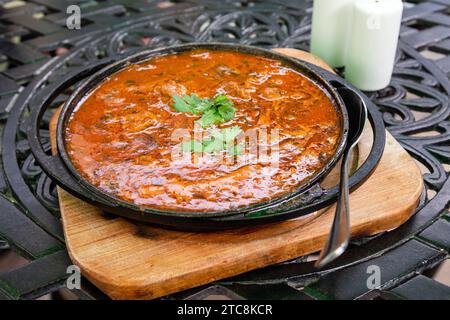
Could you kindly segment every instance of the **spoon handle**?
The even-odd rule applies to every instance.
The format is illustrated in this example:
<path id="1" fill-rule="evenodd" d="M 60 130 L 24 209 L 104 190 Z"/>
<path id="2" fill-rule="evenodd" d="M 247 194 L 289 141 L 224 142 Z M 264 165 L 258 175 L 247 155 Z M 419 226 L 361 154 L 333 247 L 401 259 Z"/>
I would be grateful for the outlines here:
<path id="1" fill-rule="evenodd" d="M 351 153 L 353 149 L 354 145 L 352 145 L 344 151 L 344 153 L 340 170 L 340 175 L 339 192 L 334 219 L 332 225 L 329 236 L 325 245 L 320 254 L 319 259 L 315 262 L 315 267 L 321 268 L 338 257 L 344 252 L 348 245 L 350 233 L 349 212 L 349 183 L 348 166 Z"/>

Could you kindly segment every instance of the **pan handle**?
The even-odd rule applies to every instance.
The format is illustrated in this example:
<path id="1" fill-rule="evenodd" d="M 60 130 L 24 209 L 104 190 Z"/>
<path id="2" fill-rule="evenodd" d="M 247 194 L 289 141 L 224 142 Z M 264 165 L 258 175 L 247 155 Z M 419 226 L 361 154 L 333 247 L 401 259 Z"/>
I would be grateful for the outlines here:
<path id="1" fill-rule="evenodd" d="M 69 172 L 62 160 L 59 154 L 49 155 L 45 152 L 41 142 L 39 129 L 42 117 L 45 112 L 51 103 L 56 97 L 70 86 L 98 71 L 113 61 L 111 57 L 96 62 L 84 67 L 77 69 L 65 76 L 62 80 L 52 84 L 42 90 L 40 95 L 30 103 L 30 113 L 27 125 L 27 137 L 31 151 L 37 161 L 45 173 L 55 181 L 61 187 L 83 199 L 99 201 L 106 204 L 111 205 L 103 200 L 94 196 L 93 194 L 87 194 L 85 190 Z"/>

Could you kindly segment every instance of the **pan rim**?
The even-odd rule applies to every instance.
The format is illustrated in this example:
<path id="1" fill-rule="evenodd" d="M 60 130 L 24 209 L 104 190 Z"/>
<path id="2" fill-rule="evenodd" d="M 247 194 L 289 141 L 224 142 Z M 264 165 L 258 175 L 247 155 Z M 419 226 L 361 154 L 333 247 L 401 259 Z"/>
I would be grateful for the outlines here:
<path id="1" fill-rule="evenodd" d="M 59 116 L 57 126 L 57 148 L 65 166 L 69 172 L 87 192 L 86 196 L 89 198 L 89 191 L 102 199 L 124 209 L 133 211 L 137 213 L 190 218 L 216 218 L 256 212 L 286 201 L 295 196 L 308 190 L 318 183 L 335 165 L 341 156 L 347 142 L 349 123 L 347 108 L 334 87 L 316 71 L 300 60 L 269 50 L 246 45 L 214 42 L 207 43 L 192 43 L 142 51 L 126 57 L 106 66 L 89 77 L 71 95 L 64 105 Z M 82 104 L 84 99 L 102 83 L 105 77 L 111 75 L 124 69 L 132 64 L 144 62 L 159 56 L 173 54 L 198 49 L 241 52 L 275 59 L 287 64 L 295 70 L 321 88 L 327 95 L 332 102 L 341 119 L 341 133 L 340 140 L 332 157 L 309 179 L 288 192 L 265 201 L 229 210 L 219 211 L 196 211 L 166 210 L 155 208 L 141 207 L 105 192 L 91 183 L 78 172 L 66 150 L 65 129 L 71 114 Z"/>

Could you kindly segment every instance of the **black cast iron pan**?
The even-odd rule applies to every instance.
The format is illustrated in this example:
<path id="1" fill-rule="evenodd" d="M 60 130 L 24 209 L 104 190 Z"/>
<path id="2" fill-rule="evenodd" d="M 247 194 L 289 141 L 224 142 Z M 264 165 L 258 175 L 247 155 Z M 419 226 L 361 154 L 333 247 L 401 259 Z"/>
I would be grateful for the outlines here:
<path id="1" fill-rule="evenodd" d="M 131 219 L 177 229 L 203 231 L 230 228 L 279 221 L 305 215 L 331 204 L 337 196 L 337 191 L 332 189 L 323 189 L 319 183 L 338 161 L 346 144 L 349 125 L 347 111 L 351 111 L 351 105 L 359 103 L 367 103 L 357 91 L 340 78 L 324 70 L 300 61 L 272 51 L 243 45 L 215 43 L 203 43 L 182 45 L 142 52 L 122 59 L 112 64 L 112 60 L 102 61 L 84 68 L 74 75 L 69 76 L 46 94 L 32 107 L 28 131 L 28 137 L 31 149 L 37 160 L 47 174 L 59 185 L 72 194 L 97 206 L 106 211 Z M 322 87 L 332 101 L 342 120 L 342 135 L 335 153 L 328 163 L 309 180 L 291 192 L 266 202 L 234 210 L 215 212 L 187 212 L 144 209 L 108 194 L 97 188 L 84 179 L 74 167 L 66 151 L 64 138 L 65 128 L 71 114 L 81 102 L 83 98 L 98 86 L 108 76 L 134 63 L 139 63 L 158 56 L 188 51 L 194 49 L 219 50 L 234 51 L 258 55 L 281 61 Z M 89 76 L 66 102 L 59 116 L 57 130 L 57 139 L 58 155 L 50 156 L 45 153 L 40 142 L 38 129 L 41 117 L 51 101 L 62 91 L 69 86 Z M 354 94 L 345 94 L 345 102 L 338 92 L 344 89 Z M 366 176 L 374 169 L 381 155 L 369 169 Z M 360 181 L 354 181 L 353 186 L 361 182 L 366 177 L 361 177 Z"/>

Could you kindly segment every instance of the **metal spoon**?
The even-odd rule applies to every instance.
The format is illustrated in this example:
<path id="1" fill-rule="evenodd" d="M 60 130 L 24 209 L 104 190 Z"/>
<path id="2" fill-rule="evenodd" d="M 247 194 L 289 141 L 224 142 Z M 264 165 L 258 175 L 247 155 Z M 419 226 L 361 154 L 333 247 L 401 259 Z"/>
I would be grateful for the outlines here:
<path id="1" fill-rule="evenodd" d="M 332 225 L 328 239 L 318 259 L 315 264 L 315 268 L 321 268 L 337 258 L 344 252 L 348 245 L 350 235 L 349 214 L 349 183 L 348 166 L 350 157 L 353 149 L 357 144 L 361 136 L 367 116 L 367 110 L 366 106 L 361 98 L 355 99 L 356 92 L 350 89 L 344 88 L 339 88 L 339 93 L 345 102 L 352 101 L 351 105 L 347 104 L 348 113 L 350 126 L 348 136 L 348 142 L 343 152 L 340 174 L 339 192 L 334 219 Z"/>

